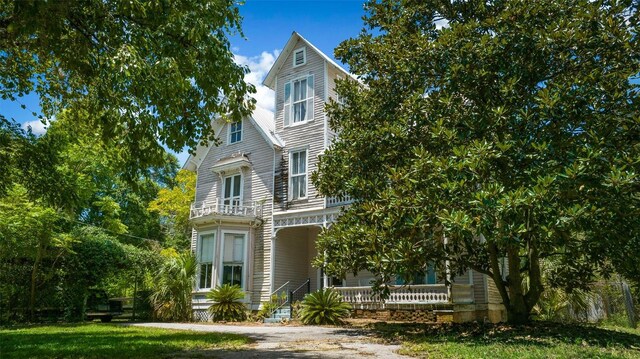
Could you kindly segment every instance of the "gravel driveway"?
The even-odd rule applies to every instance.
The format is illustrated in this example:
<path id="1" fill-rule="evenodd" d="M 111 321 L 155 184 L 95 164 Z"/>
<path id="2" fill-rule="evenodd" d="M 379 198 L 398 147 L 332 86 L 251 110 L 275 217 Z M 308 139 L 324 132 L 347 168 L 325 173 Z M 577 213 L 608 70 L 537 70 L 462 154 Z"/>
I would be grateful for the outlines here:
<path id="1" fill-rule="evenodd" d="M 250 358 L 343 358 L 347 357 L 356 358 L 408 358 L 396 353 L 400 346 L 384 344 L 374 338 L 366 330 L 307 326 L 290 326 L 278 325 L 252 326 L 201 324 L 177 323 L 135 323 L 128 325 L 135 326 L 198 331 L 232 333 L 245 335 L 256 341 L 247 348 L 239 351 L 224 351 L 220 350 L 188 354 L 184 357 Z"/>

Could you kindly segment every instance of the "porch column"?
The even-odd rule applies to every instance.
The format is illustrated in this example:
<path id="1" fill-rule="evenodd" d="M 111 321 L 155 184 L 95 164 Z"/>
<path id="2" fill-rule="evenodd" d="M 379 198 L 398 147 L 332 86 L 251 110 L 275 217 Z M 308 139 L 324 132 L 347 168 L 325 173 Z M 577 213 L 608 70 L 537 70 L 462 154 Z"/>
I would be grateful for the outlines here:
<path id="1" fill-rule="evenodd" d="M 447 288 L 447 294 L 448 300 L 449 302 L 453 302 L 452 294 L 451 281 L 451 277 L 450 264 L 449 260 L 445 260 L 445 284 Z M 445 234 L 444 237 L 444 242 L 445 250 L 447 249 L 448 239 Z"/>

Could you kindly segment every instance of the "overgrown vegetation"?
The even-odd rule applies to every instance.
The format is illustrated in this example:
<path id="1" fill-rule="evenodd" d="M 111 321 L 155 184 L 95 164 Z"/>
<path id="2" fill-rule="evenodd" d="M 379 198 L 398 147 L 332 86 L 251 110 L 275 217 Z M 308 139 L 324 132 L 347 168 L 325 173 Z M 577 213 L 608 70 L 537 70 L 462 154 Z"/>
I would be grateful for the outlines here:
<path id="1" fill-rule="evenodd" d="M 236 322 L 246 320 L 247 316 L 247 308 L 245 303 L 241 301 L 245 298 L 245 294 L 239 286 L 235 285 L 224 284 L 213 289 L 207 294 L 206 298 L 214 301 L 208 309 L 213 321 L 219 321 Z"/>
<path id="2" fill-rule="evenodd" d="M 153 278 L 168 258 L 160 254 L 162 249 L 177 245 L 179 251 L 186 249 L 188 240 L 183 224 L 178 225 L 171 211 L 163 211 L 166 202 L 152 204 L 161 189 L 181 188 L 178 192 L 186 196 L 194 185 L 188 181 L 175 181 L 178 161 L 166 153 L 162 165 L 145 167 L 137 179 L 124 179 L 120 173 L 125 164 L 120 149 L 107 146 L 98 134 L 89 132 L 86 126 L 70 118 L 84 118 L 85 113 L 65 111 L 52 124 L 45 135 L 37 137 L 0 118 L 0 157 L 4 159 L 0 190 L 0 322 L 16 322 L 64 319 L 70 321 L 82 319 L 90 293 L 103 292 L 112 297 L 133 296 L 135 289 L 138 294 L 147 293 L 164 282 Z"/>
<path id="3" fill-rule="evenodd" d="M 622 329 L 609 329 L 586 325 L 568 325 L 540 322 L 536 322 L 533 326 L 517 326 L 485 324 L 480 323 L 427 325 L 411 324 L 396 324 L 378 323 L 368 326 L 378 335 L 387 341 L 402 342 L 401 354 L 430 358 L 577 358 L 636 358 L 640 356 L 640 330 Z"/>
<path id="4" fill-rule="evenodd" d="M 239 335 L 218 333 L 210 333 L 121 326 L 121 325 L 93 324 L 89 325 L 69 325 L 18 327 L 11 329 L 0 329 L 0 356 L 4 359 L 43 358 L 143 358 L 180 357 L 188 352 L 222 349 L 238 349 L 250 342 L 247 338 Z"/>
<path id="5" fill-rule="evenodd" d="M 329 287 L 309 294 L 307 294 L 301 302 L 297 315 L 301 322 L 305 324 L 326 325 L 324 324 L 337 325 L 342 324 L 344 320 L 350 315 L 351 308 L 350 304 L 343 301 L 339 293 Z"/>

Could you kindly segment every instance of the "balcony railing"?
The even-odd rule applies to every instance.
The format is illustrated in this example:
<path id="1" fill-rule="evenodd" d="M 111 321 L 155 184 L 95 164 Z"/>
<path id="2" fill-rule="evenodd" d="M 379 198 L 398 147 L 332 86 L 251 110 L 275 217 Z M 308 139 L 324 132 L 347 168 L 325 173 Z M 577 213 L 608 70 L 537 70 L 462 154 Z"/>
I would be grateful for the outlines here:
<path id="1" fill-rule="evenodd" d="M 209 216 L 214 216 L 218 215 L 225 216 L 236 216 L 262 218 L 262 206 L 256 202 L 243 202 L 232 200 L 224 200 L 220 198 L 207 201 L 196 202 L 191 205 L 190 215 L 190 219 L 194 219 Z"/>
<path id="2" fill-rule="evenodd" d="M 327 197 L 326 202 L 326 206 L 327 208 L 331 207 L 335 207 L 348 205 L 354 202 L 354 201 L 351 197 L 347 195 L 342 195 L 344 196 L 334 197 Z"/>
<path id="3" fill-rule="evenodd" d="M 340 293 L 345 301 L 355 306 L 383 306 L 386 304 L 440 304 L 461 303 L 473 303 L 473 286 L 464 284 L 454 284 L 452 287 L 452 298 L 449 298 L 447 287 L 443 284 L 437 284 L 433 285 L 390 286 L 390 293 L 388 298 L 383 301 L 379 295 L 375 294 L 371 287 L 335 287 L 334 289 Z"/>

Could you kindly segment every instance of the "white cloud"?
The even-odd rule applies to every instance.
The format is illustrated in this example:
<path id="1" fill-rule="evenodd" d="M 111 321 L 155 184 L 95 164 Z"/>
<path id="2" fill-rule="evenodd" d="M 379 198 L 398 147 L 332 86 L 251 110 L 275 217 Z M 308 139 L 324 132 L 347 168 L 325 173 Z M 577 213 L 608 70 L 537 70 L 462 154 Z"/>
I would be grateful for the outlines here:
<path id="1" fill-rule="evenodd" d="M 274 112 L 274 91 L 261 84 L 262 82 L 274 63 L 281 50 L 274 50 L 271 52 L 264 51 L 259 56 L 249 57 L 238 55 L 234 55 L 236 63 L 248 66 L 250 73 L 246 74 L 244 80 L 249 83 L 253 84 L 256 88 L 256 92 L 253 97 L 257 100 L 256 105 L 262 108 Z"/>
<path id="2" fill-rule="evenodd" d="M 31 129 L 33 134 L 37 135 L 41 135 L 45 134 L 51 122 L 50 120 L 44 119 L 45 123 L 44 123 L 40 120 L 29 121 L 22 123 L 21 127 L 25 130 L 28 130 L 29 126 Z M 51 119 L 54 120 L 56 119 Z"/>

